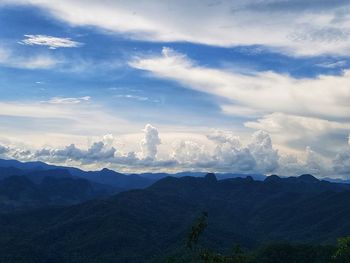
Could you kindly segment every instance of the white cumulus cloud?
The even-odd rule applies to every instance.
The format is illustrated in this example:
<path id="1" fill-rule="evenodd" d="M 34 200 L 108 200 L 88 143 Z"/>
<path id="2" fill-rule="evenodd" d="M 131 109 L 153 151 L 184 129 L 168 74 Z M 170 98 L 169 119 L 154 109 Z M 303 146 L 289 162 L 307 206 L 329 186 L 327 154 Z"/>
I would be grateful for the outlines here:
<path id="1" fill-rule="evenodd" d="M 333 161 L 333 165 L 337 173 L 342 174 L 349 176 L 350 176 L 350 134 L 348 137 L 348 146 L 336 155 L 336 156 Z"/>
<path id="2" fill-rule="evenodd" d="M 81 161 L 82 163 L 97 162 L 102 162 L 106 163 L 111 161 L 114 157 L 116 149 L 107 145 L 104 142 L 100 141 L 98 142 L 94 142 L 86 151 L 76 147 L 74 144 L 67 146 L 62 149 L 42 149 L 35 152 L 34 156 L 37 158 L 42 158 L 45 160 L 59 162 L 65 162 L 68 160 L 77 161 Z"/>
<path id="3" fill-rule="evenodd" d="M 302 155 L 282 154 L 276 150 L 268 133 L 261 131 L 254 132 L 248 142 L 243 142 L 239 137 L 228 131 L 215 131 L 208 135 L 208 140 L 213 143 L 213 147 L 189 140 L 180 140 L 173 143 L 167 158 L 161 158 L 157 156 L 157 147 L 160 143 L 158 130 L 149 124 L 144 129 L 145 137 L 141 142 L 141 149 L 145 155 L 140 156 L 134 151 L 124 153 L 114 147 L 115 140 L 114 136 L 110 134 L 104 136 L 99 140 L 93 141 L 88 148 L 79 147 L 74 144 L 56 148 L 46 147 L 33 150 L 24 147 L 8 146 L 4 143 L 0 148 L 0 157 L 13 158 L 21 160 L 41 160 L 51 163 L 71 165 L 82 167 L 103 167 L 107 166 L 118 170 L 131 172 L 142 171 L 205 171 L 243 173 L 247 174 L 256 173 L 263 173 L 268 174 L 275 173 L 285 176 L 293 176 L 305 173 L 310 173 L 320 177 L 337 177 L 348 178 L 350 170 L 350 146 L 348 145 L 333 158 L 332 162 L 326 159 L 308 146 Z"/>
<path id="4" fill-rule="evenodd" d="M 161 143 L 161 141 L 159 137 L 158 131 L 156 128 L 149 124 L 147 124 L 143 130 L 144 134 L 144 138 L 141 142 L 141 147 L 144 159 L 145 158 L 155 159 L 155 158 L 157 154 L 157 148 Z"/>
<path id="5" fill-rule="evenodd" d="M 252 135 L 252 142 L 247 146 L 250 152 L 256 161 L 258 168 L 266 173 L 275 171 L 278 167 L 279 156 L 277 151 L 273 147 L 271 138 L 269 134 L 263 131 L 259 130 Z"/>

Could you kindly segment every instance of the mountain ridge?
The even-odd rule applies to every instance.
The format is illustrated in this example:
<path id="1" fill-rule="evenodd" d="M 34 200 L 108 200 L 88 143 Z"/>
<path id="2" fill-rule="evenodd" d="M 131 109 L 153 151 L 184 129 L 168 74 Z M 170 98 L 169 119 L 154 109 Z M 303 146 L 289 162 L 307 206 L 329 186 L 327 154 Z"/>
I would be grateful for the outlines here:
<path id="1" fill-rule="evenodd" d="M 193 221 L 203 211 L 208 212 L 208 228 L 203 237 L 203 243 L 210 247 L 227 250 L 236 242 L 249 249 L 265 242 L 279 241 L 333 244 L 338 236 L 350 235 L 350 206 L 350 194 L 349 185 L 332 183 L 304 176 L 261 181 L 252 180 L 252 178 L 235 178 L 216 181 L 215 175 L 210 174 L 205 177 L 165 177 L 147 188 L 125 191 L 104 200 L 93 200 L 85 203 L 63 208 L 50 208 L 13 215 L 9 214 L 0 216 L 0 230 L 3 234 L 0 238 L 0 257 L 10 258 L 14 256 L 11 251 L 16 251 L 25 257 L 27 253 L 41 259 L 37 262 L 55 262 L 48 256 L 53 254 L 62 262 L 97 262 L 101 259 L 105 262 L 149 262 L 170 252 L 182 245 Z M 11 239 L 11 249 L 6 245 Z"/>

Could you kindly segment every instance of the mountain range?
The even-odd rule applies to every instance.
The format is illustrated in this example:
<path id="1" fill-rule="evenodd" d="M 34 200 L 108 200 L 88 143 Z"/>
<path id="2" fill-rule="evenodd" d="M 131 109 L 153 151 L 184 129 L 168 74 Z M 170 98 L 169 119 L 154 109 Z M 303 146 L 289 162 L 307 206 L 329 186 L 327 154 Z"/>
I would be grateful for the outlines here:
<path id="1" fill-rule="evenodd" d="M 267 177 L 263 182 L 250 177 L 218 180 L 214 174 L 208 174 L 204 177 L 185 176 L 180 178 L 169 176 L 161 179 L 146 188 L 126 191 L 101 199 L 96 199 L 72 206 L 48 207 L 22 212 L 8 213 L 0 216 L 0 262 L 113 262 L 165 262 L 166 256 L 178 251 L 183 245 L 194 221 L 204 210 L 208 215 L 208 227 L 201 239 L 206 246 L 225 252 L 236 243 L 247 249 L 271 242 L 292 242 L 314 244 L 334 244 L 337 238 L 350 235 L 350 185 L 319 180 L 311 175 L 307 174 L 296 177 L 282 178 L 276 175 Z"/>
<path id="2" fill-rule="evenodd" d="M 33 162 L 22 162 L 15 160 L 8 160 L 0 159 L 0 213 L 31 209 L 36 208 L 53 205 L 71 205 L 83 202 L 88 200 L 104 198 L 123 191 L 146 188 L 158 180 L 170 175 L 165 173 L 124 174 L 105 168 L 99 171 L 85 171 L 77 168 L 52 165 L 39 161 Z M 177 177 L 187 176 L 202 177 L 206 174 L 202 172 L 184 172 L 171 175 Z M 220 178 L 247 176 L 240 174 L 218 174 Z M 257 174 L 255 175 L 249 175 L 259 180 L 263 180 L 266 176 Z"/>

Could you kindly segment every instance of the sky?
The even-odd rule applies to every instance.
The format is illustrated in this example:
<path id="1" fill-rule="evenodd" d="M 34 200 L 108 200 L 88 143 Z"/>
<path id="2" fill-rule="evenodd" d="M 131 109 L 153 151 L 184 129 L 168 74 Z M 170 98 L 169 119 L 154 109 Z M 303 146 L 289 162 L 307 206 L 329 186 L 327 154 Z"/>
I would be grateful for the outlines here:
<path id="1" fill-rule="evenodd" d="M 346 0 L 185 0 L 174 1 L 166 0 L 60 0 L 0 0 L 0 158 L 12 158 L 24 161 L 41 160 L 49 163 L 74 166 L 90 170 L 106 167 L 124 172 L 155 172 L 202 171 L 291 175 L 311 173 L 319 177 L 350 178 L 350 2 Z"/>

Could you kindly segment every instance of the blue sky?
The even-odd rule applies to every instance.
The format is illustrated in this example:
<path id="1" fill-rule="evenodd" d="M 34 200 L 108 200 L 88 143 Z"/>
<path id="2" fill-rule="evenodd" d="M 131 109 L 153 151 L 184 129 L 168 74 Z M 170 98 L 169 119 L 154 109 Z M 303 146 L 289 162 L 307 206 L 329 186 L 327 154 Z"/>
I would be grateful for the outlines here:
<path id="1" fill-rule="evenodd" d="M 89 169 L 97 169 L 105 166 L 124 171 L 177 170 L 204 170 L 238 172 L 287 173 L 311 172 L 321 176 L 346 177 L 349 173 L 350 93 L 349 50 L 349 18 L 344 11 L 350 9 L 350 5 L 344 1 L 335 1 L 331 8 L 326 1 L 312 1 L 307 4 L 297 1 L 274 0 L 268 1 L 114 1 L 63 1 L 58 4 L 50 1 L 18 0 L 12 1 L 0 1 L 0 139 L 4 157 L 26 160 L 39 159 L 50 162 L 74 165 Z M 98 142 L 102 143 L 100 148 L 94 148 Z M 72 143 L 75 149 L 67 151 Z"/>

